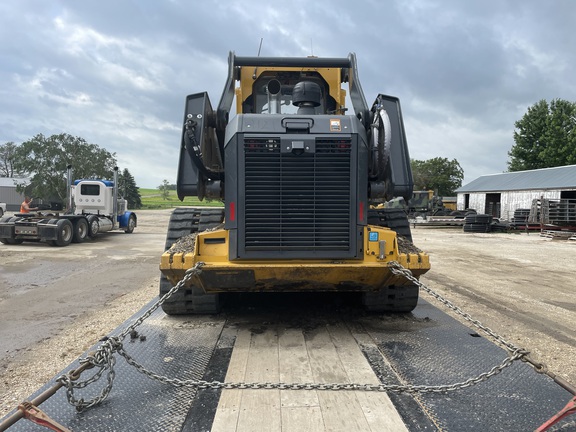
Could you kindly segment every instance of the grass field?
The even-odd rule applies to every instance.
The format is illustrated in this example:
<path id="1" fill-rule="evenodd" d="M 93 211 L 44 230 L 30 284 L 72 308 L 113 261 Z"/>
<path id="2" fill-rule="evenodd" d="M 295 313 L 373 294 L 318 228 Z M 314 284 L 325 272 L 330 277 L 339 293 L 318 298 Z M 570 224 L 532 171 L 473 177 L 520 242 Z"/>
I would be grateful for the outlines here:
<path id="1" fill-rule="evenodd" d="M 173 208 L 183 206 L 199 206 L 222 207 L 222 203 L 218 201 L 200 201 L 196 198 L 188 197 L 183 201 L 180 201 L 177 196 L 176 191 L 171 190 L 169 193 L 168 199 L 164 199 L 158 189 L 151 189 L 139 188 L 142 204 L 142 209 L 154 209 Z"/>

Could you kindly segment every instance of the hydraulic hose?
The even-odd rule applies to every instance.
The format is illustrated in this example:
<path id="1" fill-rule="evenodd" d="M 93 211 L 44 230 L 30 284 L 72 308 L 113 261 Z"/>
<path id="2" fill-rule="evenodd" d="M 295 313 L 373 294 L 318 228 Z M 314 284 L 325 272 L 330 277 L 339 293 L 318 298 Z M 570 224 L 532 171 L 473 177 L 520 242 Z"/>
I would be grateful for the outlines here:
<path id="1" fill-rule="evenodd" d="M 197 126 L 197 122 L 190 118 L 186 120 L 184 138 L 186 141 L 186 147 L 191 158 L 198 169 L 207 178 L 213 180 L 223 180 L 224 178 L 223 172 L 215 171 L 209 168 L 204 164 L 203 159 L 202 151 L 200 146 L 197 142 L 195 132 Z"/>

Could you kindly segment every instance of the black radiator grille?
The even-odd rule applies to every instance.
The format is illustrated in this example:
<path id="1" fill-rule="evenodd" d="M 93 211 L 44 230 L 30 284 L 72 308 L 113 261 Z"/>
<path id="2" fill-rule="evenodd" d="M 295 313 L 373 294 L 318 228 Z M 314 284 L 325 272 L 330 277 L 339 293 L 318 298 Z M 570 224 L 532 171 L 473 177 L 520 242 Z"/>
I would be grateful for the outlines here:
<path id="1" fill-rule="evenodd" d="M 279 139 L 260 139 L 246 138 L 244 142 L 245 164 L 245 211 L 244 215 L 246 251 L 309 251 L 313 255 L 318 252 L 349 251 L 351 246 L 351 140 L 317 140 L 315 144 L 316 151 L 297 154 L 281 152 Z"/>

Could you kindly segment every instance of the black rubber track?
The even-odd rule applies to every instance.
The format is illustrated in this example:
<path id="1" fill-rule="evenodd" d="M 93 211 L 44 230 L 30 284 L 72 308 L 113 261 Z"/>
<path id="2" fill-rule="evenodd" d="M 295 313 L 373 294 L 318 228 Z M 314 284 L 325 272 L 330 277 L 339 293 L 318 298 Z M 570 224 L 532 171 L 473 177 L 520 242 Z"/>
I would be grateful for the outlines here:
<path id="1" fill-rule="evenodd" d="M 419 294 L 419 287 L 413 284 L 401 286 L 389 286 L 382 288 L 378 291 L 362 293 L 362 303 L 365 309 L 370 312 L 380 312 L 407 313 L 413 311 L 417 305 Z"/>
<path id="2" fill-rule="evenodd" d="M 169 249 L 178 239 L 184 236 L 214 228 L 221 224 L 224 218 L 224 209 L 177 208 L 173 211 L 169 223 L 165 246 L 165 251 Z M 161 307 L 167 315 L 180 315 L 206 313 L 217 313 L 219 310 L 218 294 L 207 294 L 199 287 L 192 286 L 178 290 Z M 173 286 L 162 273 L 160 280 L 160 296 L 166 294 Z"/>
<path id="3" fill-rule="evenodd" d="M 398 234 L 412 241 L 410 226 L 407 215 L 403 209 L 389 208 L 384 208 L 380 209 L 368 209 L 368 224 L 378 226 L 387 227 L 393 230 Z"/>
<path id="4" fill-rule="evenodd" d="M 473 214 L 471 215 L 467 215 L 465 218 L 465 223 L 468 224 L 490 224 L 492 221 L 492 216 L 487 214 Z"/>
<path id="5" fill-rule="evenodd" d="M 487 233 L 491 232 L 491 225 L 489 224 L 473 223 L 475 224 L 466 224 L 462 227 L 464 232 L 479 233 Z"/>
<path id="6" fill-rule="evenodd" d="M 404 313 L 412 311 L 417 305 L 419 293 L 419 288 L 415 285 L 406 285 L 404 286 L 391 286 L 382 288 L 378 291 L 362 293 L 362 302 L 366 310 L 374 312 L 393 312 Z M 381 209 L 370 209 L 368 212 L 368 224 L 373 225 L 390 228 L 398 234 L 412 241 L 410 226 L 407 215 L 403 209 L 387 208 Z"/>

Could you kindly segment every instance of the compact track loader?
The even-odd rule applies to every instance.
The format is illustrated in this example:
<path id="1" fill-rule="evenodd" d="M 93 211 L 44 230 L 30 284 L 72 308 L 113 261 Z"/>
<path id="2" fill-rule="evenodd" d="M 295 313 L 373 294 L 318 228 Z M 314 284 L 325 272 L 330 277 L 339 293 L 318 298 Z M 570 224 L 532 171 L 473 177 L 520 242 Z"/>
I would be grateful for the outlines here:
<path id="1" fill-rule="evenodd" d="M 390 271 L 389 263 L 396 260 L 418 277 L 430 268 L 429 257 L 413 246 L 407 217 L 402 209 L 375 208 L 375 204 L 401 196 L 409 200 L 414 189 L 399 99 L 379 94 L 371 105 L 367 105 L 359 80 L 354 53 L 346 58 L 293 58 L 239 57 L 230 52 L 228 77 L 217 110 L 213 110 L 207 93 L 190 94 L 186 99 L 177 182 L 178 196 L 224 201 L 224 208 L 179 208 L 174 211 L 170 221 L 165 252 L 162 256 L 160 293 L 165 294 L 198 262 L 204 263 L 201 273 L 193 277 L 189 286 L 179 290 L 162 305 L 167 314 L 214 313 L 219 310 L 219 294 L 228 292 L 353 291 L 361 293 L 363 302 L 368 310 L 410 312 L 418 301 L 418 288 Z M 342 87 L 347 82 L 349 94 Z"/>

